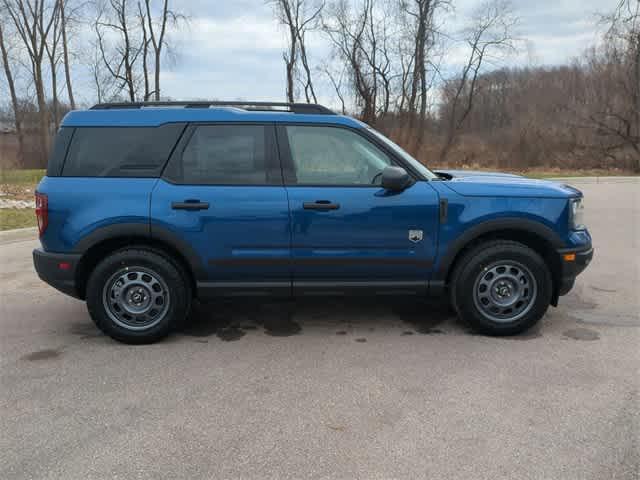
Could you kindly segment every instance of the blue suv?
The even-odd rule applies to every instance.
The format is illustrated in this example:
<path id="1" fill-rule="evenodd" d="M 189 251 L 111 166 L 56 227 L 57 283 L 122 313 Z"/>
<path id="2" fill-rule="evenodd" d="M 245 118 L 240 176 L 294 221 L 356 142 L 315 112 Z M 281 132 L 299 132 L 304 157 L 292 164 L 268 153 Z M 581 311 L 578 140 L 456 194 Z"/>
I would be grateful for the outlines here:
<path id="1" fill-rule="evenodd" d="M 62 292 L 86 301 L 91 317 L 103 332 L 125 343 L 149 343 L 163 338 L 187 317 L 193 299 L 215 299 L 226 296 L 387 295 L 447 296 L 458 315 L 481 333 L 509 336 L 528 329 L 573 286 L 575 277 L 587 266 L 593 255 L 591 237 L 582 223 L 582 193 L 570 186 L 511 175 L 461 171 L 431 171 L 384 136 L 358 120 L 337 114 L 320 105 L 247 102 L 169 102 L 155 103 L 99 104 L 88 110 L 69 112 L 60 128 L 45 176 L 36 190 L 36 210 L 42 247 L 32 253 L 39 277 Z"/>

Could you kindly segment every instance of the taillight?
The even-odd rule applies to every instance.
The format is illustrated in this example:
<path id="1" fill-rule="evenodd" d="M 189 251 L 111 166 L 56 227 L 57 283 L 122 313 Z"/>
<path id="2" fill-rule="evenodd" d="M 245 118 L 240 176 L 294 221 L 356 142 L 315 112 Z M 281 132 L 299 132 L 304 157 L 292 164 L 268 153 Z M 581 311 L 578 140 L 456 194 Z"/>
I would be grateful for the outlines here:
<path id="1" fill-rule="evenodd" d="M 44 233 L 48 225 L 48 199 L 47 195 L 35 191 L 35 212 L 37 220 L 39 234 L 41 237 Z"/>

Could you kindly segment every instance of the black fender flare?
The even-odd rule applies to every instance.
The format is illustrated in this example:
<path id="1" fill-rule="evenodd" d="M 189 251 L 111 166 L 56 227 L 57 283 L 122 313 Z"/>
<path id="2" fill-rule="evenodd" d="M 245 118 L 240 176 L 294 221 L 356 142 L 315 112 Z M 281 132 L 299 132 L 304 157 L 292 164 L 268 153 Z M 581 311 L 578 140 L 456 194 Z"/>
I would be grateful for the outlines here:
<path id="1" fill-rule="evenodd" d="M 443 282 L 446 281 L 448 274 L 457 256 L 465 247 L 478 238 L 484 235 L 503 230 L 516 230 L 524 233 L 528 233 L 543 239 L 552 247 L 556 249 L 562 248 L 566 246 L 560 236 L 549 227 L 539 222 L 528 219 L 509 217 L 503 217 L 482 222 L 466 230 L 449 244 L 438 263 L 438 268 L 434 275 L 434 280 Z"/>
<path id="2" fill-rule="evenodd" d="M 201 280 L 205 280 L 207 276 L 206 270 L 203 262 L 198 254 L 188 242 L 181 238 L 175 233 L 164 227 L 147 223 L 117 223 L 97 228 L 77 242 L 73 251 L 83 255 L 92 247 L 105 241 L 117 239 L 136 238 L 148 239 L 152 242 L 166 245 L 182 255 L 188 264 L 195 277 L 196 281 Z"/>

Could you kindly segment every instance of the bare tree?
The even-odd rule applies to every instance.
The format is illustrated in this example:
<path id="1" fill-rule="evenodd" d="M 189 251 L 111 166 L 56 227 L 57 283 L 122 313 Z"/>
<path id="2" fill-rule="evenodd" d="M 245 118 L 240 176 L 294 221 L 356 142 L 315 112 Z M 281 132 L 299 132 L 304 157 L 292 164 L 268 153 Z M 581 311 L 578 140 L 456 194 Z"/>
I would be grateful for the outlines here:
<path id="1" fill-rule="evenodd" d="M 309 31 L 317 29 L 321 13 L 324 7 L 324 1 L 313 3 L 309 0 L 269 0 L 273 4 L 278 21 L 287 28 L 288 42 L 287 49 L 283 54 L 286 72 L 286 97 L 289 102 L 295 102 L 295 82 L 299 74 L 298 62 L 301 62 L 304 74 L 300 80 L 307 102 L 317 102 L 317 98 L 313 84 L 311 70 L 308 59 L 306 45 L 306 35 Z"/>
<path id="2" fill-rule="evenodd" d="M 137 26 L 131 25 L 129 19 L 135 17 L 131 15 L 128 0 L 110 0 L 106 3 L 99 5 L 97 17 L 94 23 L 94 28 L 102 61 L 107 71 L 117 82 L 120 90 L 125 90 L 130 101 L 135 102 L 138 96 L 139 75 L 136 69 L 136 63 L 142 51 L 142 41 L 137 41 L 135 30 Z M 107 43 L 106 32 L 110 32 L 111 36 L 116 38 L 111 48 Z"/>
<path id="3" fill-rule="evenodd" d="M 58 2 L 51 6 L 44 0 L 2 0 L 6 11 L 10 18 L 29 58 L 30 69 L 37 100 L 40 129 L 41 164 L 45 162 L 50 146 L 49 117 L 45 92 L 43 62 L 50 33 L 57 16 Z"/>
<path id="4" fill-rule="evenodd" d="M 330 65 L 326 65 L 322 68 L 322 72 L 326 75 L 330 82 L 341 104 L 341 112 L 344 116 L 346 113 L 346 105 L 345 96 L 343 90 L 344 72 L 344 68 L 338 73 L 333 72 Z"/>
<path id="5" fill-rule="evenodd" d="M 138 5 L 138 16 L 143 37 L 142 38 L 142 73 L 144 81 L 144 96 L 143 94 L 144 101 L 148 101 L 151 95 L 149 79 L 148 56 L 149 45 L 150 41 L 148 37 L 146 24 L 147 20 L 145 13 L 143 13 L 141 4 L 139 0 Z"/>
<path id="6" fill-rule="evenodd" d="M 608 30 L 605 36 L 606 44 L 603 61 L 594 61 L 592 65 L 605 67 L 610 84 L 615 84 L 615 91 L 604 91 L 600 93 L 601 108 L 590 116 L 597 135 L 603 139 L 603 146 L 608 153 L 627 150 L 635 157 L 635 169 L 640 172 L 640 0 L 619 0 L 613 13 L 604 17 L 603 21 L 608 24 Z"/>
<path id="7" fill-rule="evenodd" d="M 58 49 L 62 36 L 60 25 L 60 11 L 57 7 L 53 15 L 53 21 L 51 31 L 49 38 L 45 43 L 45 51 L 49 61 L 51 85 L 51 99 L 52 104 L 51 113 L 54 130 L 58 129 L 60 119 L 59 114 L 58 83 L 58 66 L 61 59 L 60 53 Z M 45 32 L 41 30 L 39 35 L 44 36 Z M 56 5 L 58 8 L 60 4 L 56 1 Z M 43 28 L 41 23 L 38 28 Z"/>
<path id="8" fill-rule="evenodd" d="M 60 28 L 62 37 L 63 57 L 63 61 L 67 93 L 70 106 L 73 111 L 76 107 L 75 100 L 73 93 L 69 55 L 69 42 L 67 37 L 68 25 L 68 16 L 67 12 L 68 0 L 58 0 L 58 7 L 60 18 Z"/>
<path id="9" fill-rule="evenodd" d="M 3 67 L 10 93 L 16 131 L 18 138 L 19 157 L 17 162 L 22 163 L 24 160 L 24 135 L 22 125 L 21 116 L 11 65 L 9 61 L 8 51 L 4 36 L 4 26 L 0 20 L 0 52 L 2 56 Z M 0 8 L 0 12 L 1 14 L 4 8 Z"/>
<path id="10" fill-rule="evenodd" d="M 115 80 L 107 70 L 104 65 L 102 54 L 98 41 L 94 40 L 91 45 L 92 49 L 91 56 L 86 58 L 86 65 L 90 73 L 97 102 L 100 103 L 112 100 L 120 91 Z"/>
<path id="11" fill-rule="evenodd" d="M 361 107 L 361 118 L 366 122 L 371 123 L 375 122 L 375 107 L 372 81 L 370 73 L 365 71 L 365 65 L 363 54 L 371 0 L 365 0 L 360 11 L 354 14 L 350 5 L 344 0 L 338 0 L 331 5 L 323 20 L 323 30 L 327 35 L 331 42 L 335 51 L 343 60 L 352 85 L 356 105 Z"/>
<path id="12" fill-rule="evenodd" d="M 126 93 L 130 101 L 138 99 L 148 100 L 153 97 L 156 101 L 161 99 L 161 75 L 163 55 L 167 48 L 168 35 L 170 30 L 181 22 L 187 20 L 185 16 L 169 8 L 169 0 L 164 0 L 158 14 L 153 7 L 151 0 L 139 0 L 134 4 L 132 0 L 99 0 L 94 25 L 99 52 L 106 70 L 116 82 L 118 88 Z M 153 88 L 150 79 L 153 68 Z"/>
<path id="13" fill-rule="evenodd" d="M 154 22 L 150 4 L 152 0 L 145 0 L 146 16 L 148 27 L 149 38 L 154 52 L 154 87 L 153 94 L 156 101 L 159 101 L 161 97 L 160 78 L 162 54 L 163 47 L 166 45 L 168 23 L 175 27 L 180 21 L 187 21 L 185 16 L 169 8 L 169 0 L 163 0 L 161 13 L 158 21 Z"/>
<path id="14" fill-rule="evenodd" d="M 518 22 L 518 18 L 514 14 L 509 0 L 489 0 L 480 6 L 473 16 L 472 23 L 466 30 L 466 36 L 465 40 L 469 48 L 469 57 L 462 70 L 460 77 L 450 82 L 450 86 L 453 91 L 451 100 L 448 104 L 450 109 L 446 114 L 446 138 L 440 154 L 440 162 L 444 161 L 466 119 L 473 108 L 478 78 L 485 63 L 494 61 L 502 55 L 514 51 L 516 40 L 514 36 L 514 29 Z"/>
<path id="15" fill-rule="evenodd" d="M 341 60 L 355 98 L 355 103 L 360 109 L 360 116 L 366 122 L 373 124 L 380 117 L 385 115 L 391 110 L 394 93 L 394 83 L 397 77 L 396 64 L 392 50 L 393 39 L 398 33 L 388 17 L 389 2 L 382 0 L 365 0 L 351 4 L 343 0 L 338 0 L 330 4 L 323 21 L 323 30 L 333 46 L 334 56 Z"/>
<path id="16" fill-rule="evenodd" d="M 403 65 L 402 93 L 400 102 L 402 111 L 406 108 L 409 114 L 409 133 L 415 132 L 415 119 L 419 120 L 417 133 L 414 146 L 415 150 L 419 149 L 424 140 L 427 116 L 429 91 L 434 82 L 428 71 L 430 66 L 436 71 L 435 64 L 432 60 L 432 51 L 437 41 L 439 34 L 436 24 L 436 13 L 441 10 L 448 10 L 451 6 L 451 0 L 400 0 L 400 21 L 411 26 L 411 34 L 408 44 L 413 47 L 408 59 L 404 58 L 407 54 L 401 51 L 401 61 Z"/>

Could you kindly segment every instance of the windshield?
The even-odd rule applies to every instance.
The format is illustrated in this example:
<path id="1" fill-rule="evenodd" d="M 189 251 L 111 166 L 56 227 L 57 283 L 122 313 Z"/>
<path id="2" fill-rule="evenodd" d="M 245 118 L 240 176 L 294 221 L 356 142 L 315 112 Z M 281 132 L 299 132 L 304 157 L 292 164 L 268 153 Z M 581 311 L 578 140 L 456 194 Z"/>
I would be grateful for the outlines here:
<path id="1" fill-rule="evenodd" d="M 438 179 L 439 177 L 432 172 L 425 166 L 419 162 L 399 146 L 382 134 L 372 128 L 368 127 L 368 131 L 372 133 L 381 141 L 395 153 L 408 163 L 428 180 Z"/>

